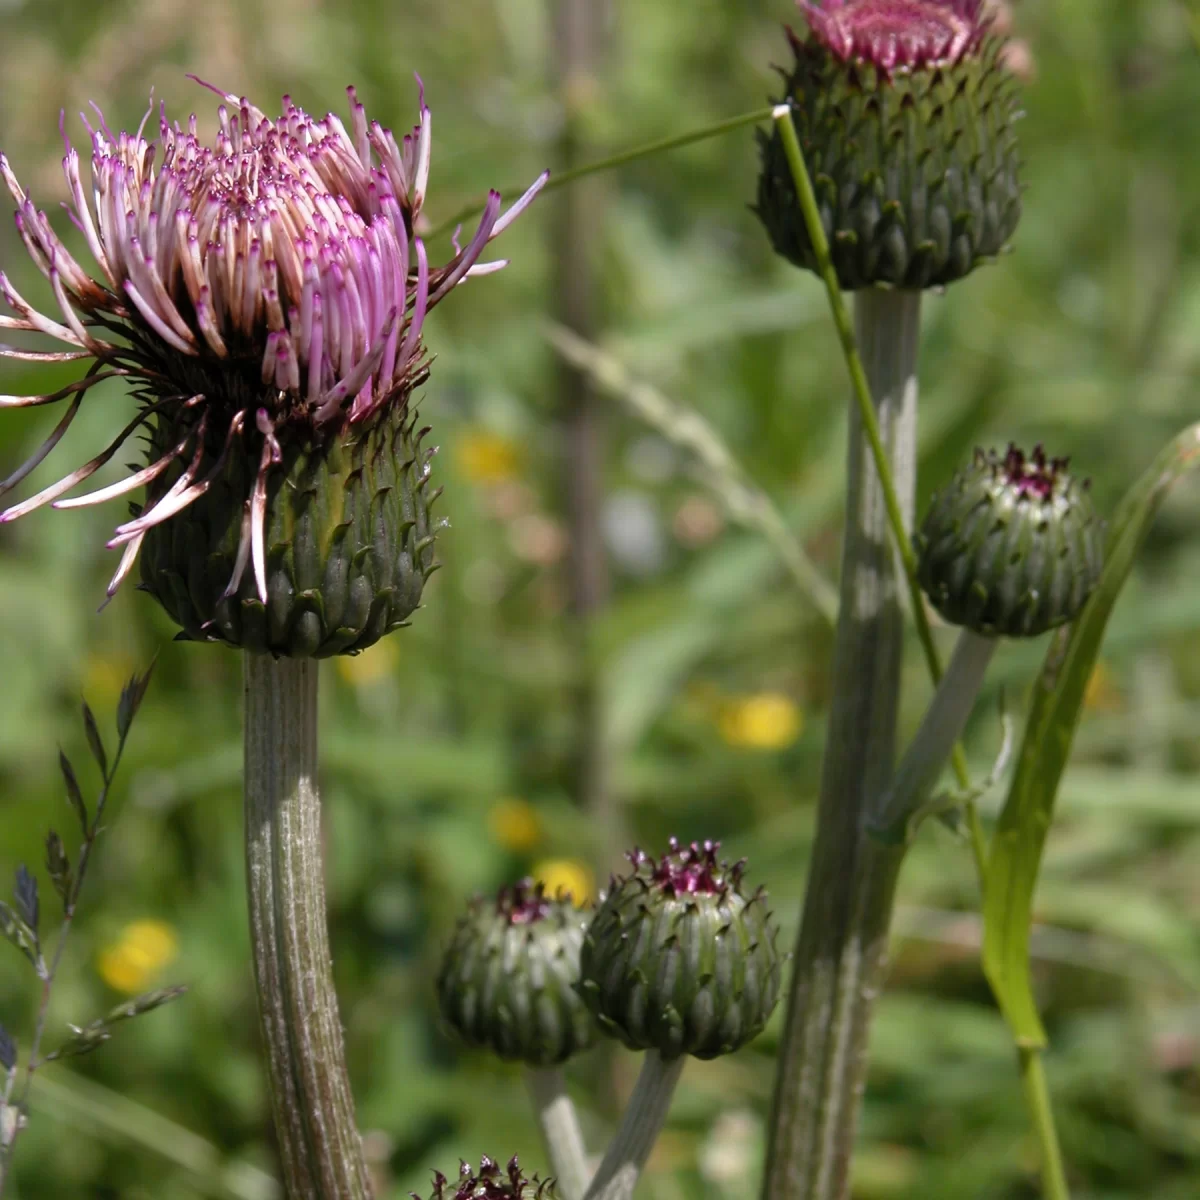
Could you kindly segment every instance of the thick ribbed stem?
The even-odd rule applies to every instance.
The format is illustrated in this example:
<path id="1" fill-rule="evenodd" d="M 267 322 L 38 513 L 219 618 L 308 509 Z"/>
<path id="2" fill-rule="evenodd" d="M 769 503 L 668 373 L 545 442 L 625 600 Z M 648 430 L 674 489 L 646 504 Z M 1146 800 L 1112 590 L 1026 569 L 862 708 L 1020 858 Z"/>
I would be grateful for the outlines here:
<path id="1" fill-rule="evenodd" d="M 317 662 L 247 654 L 244 659 L 245 791 L 247 881 L 254 966 L 274 1118 L 288 1200 L 366 1200 L 372 1195 L 346 1069 L 342 1031 L 334 989 L 326 920 L 317 778 Z"/>
<path id="2" fill-rule="evenodd" d="M 784 1038 L 780 1055 L 763 1200 L 843 1200 L 848 1194 L 849 1163 L 865 1071 L 870 1020 L 884 972 L 888 933 L 903 847 L 883 845 L 866 828 L 888 788 L 893 768 L 903 632 L 899 579 L 884 496 L 858 411 L 851 405 L 846 520 L 834 662 L 834 682 L 819 801 L 818 826 L 797 949 Z M 917 390 L 916 371 L 920 293 L 872 290 L 858 293 L 855 308 L 856 334 L 905 524 L 910 528 L 914 498 Z"/>
<path id="3" fill-rule="evenodd" d="M 645 1053 L 642 1069 L 618 1129 L 586 1193 L 585 1200 L 628 1200 L 633 1194 L 639 1178 L 665 1120 L 687 1056 L 664 1060 L 658 1051 L 652 1050 Z"/>
<path id="4" fill-rule="evenodd" d="M 603 873 L 611 867 L 616 849 L 623 844 L 611 787 L 600 667 L 595 640 L 596 618 L 607 603 L 609 588 L 608 569 L 601 527 L 605 444 L 603 405 L 586 373 L 560 360 L 558 391 L 563 443 L 563 484 L 569 540 L 568 557 L 569 595 L 576 668 L 573 788 L 577 802 L 587 813 L 597 837 L 597 856 Z M 593 341 L 599 324 L 599 280 L 595 265 L 603 226 L 604 192 L 599 180 L 589 180 L 567 190 L 559 200 L 554 230 L 555 315 L 567 328 Z M 607 5 L 593 0 L 554 0 L 555 60 L 564 119 L 558 154 L 560 168 L 568 172 L 579 164 L 585 144 L 585 117 L 595 98 Z"/>
<path id="5" fill-rule="evenodd" d="M 556 1183 L 556 1196 L 561 1200 L 583 1200 L 590 1176 L 586 1148 L 575 1107 L 568 1094 L 562 1068 L 529 1068 L 526 1072 L 526 1079 Z"/>

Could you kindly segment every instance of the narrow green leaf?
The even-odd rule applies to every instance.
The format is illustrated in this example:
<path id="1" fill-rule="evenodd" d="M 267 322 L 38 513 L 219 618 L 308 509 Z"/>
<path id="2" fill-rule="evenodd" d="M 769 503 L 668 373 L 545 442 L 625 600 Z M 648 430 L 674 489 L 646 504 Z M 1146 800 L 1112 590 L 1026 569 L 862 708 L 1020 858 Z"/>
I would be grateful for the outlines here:
<path id="1" fill-rule="evenodd" d="M 59 1047 L 46 1057 L 46 1061 L 87 1054 L 98 1048 L 111 1038 L 113 1025 L 135 1018 L 164 1005 L 184 994 L 187 990 L 185 986 L 175 986 L 140 995 L 113 1009 L 107 1014 L 84 1027 L 70 1026 L 71 1036 Z"/>
<path id="2" fill-rule="evenodd" d="M 46 836 L 46 863 L 47 871 L 55 890 L 65 905 L 69 903 L 73 879 L 71 874 L 69 861 L 61 837 L 52 829 Z"/>
<path id="3" fill-rule="evenodd" d="M 42 969 L 37 935 L 29 925 L 7 904 L 0 902 L 0 933 L 24 954 L 40 973 Z"/>
<path id="4" fill-rule="evenodd" d="M 144 674 L 132 676 L 123 689 L 118 706 L 117 721 L 118 734 L 123 743 L 127 736 L 133 720 L 146 694 L 154 668 L 153 662 Z"/>
<path id="5" fill-rule="evenodd" d="M 88 838 L 89 830 L 89 820 L 86 806 L 82 793 L 72 766 L 65 754 L 60 749 L 59 758 L 59 763 L 66 787 L 68 800 L 76 814 L 79 820 L 84 838 Z"/>
<path id="6" fill-rule="evenodd" d="M 1038 680 L 1013 781 L 990 850 L 984 911 L 983 968 L 1019 1046 L 1044 1047 L 1046 1039 L 1033 996 L 1029 957 L 1033 896 L 1058 787 L 1068 760 L 1087 684 L 1111 613 L 1142 542 L 1170 487 L 1186 472 L 1200 465 L 1200 427 L 1198 423 L 1179 433 L 1124 498 L 1113 521 L 1107 542 L 1105 570 L 1093 595 L 1075 623 L 1055 634 Z"/>
<path id="7" fill-rule="evenodd" d="M 40 905 L 36 878 L 30 874 L 25 865 L 21 864 L 17 868 L 14 890 L 14 896 L 18 912 L 29 927 L 37 934 L 40 915 Z"/>
<path id="8" fill-rule="evenodd" d="M 106 752 L 95 717 L 88 704 L 84 702 L 82 706 L 83 719 L 87 738 L 91 752 L 104 778 L 108 778 L 108 765 Z"/>

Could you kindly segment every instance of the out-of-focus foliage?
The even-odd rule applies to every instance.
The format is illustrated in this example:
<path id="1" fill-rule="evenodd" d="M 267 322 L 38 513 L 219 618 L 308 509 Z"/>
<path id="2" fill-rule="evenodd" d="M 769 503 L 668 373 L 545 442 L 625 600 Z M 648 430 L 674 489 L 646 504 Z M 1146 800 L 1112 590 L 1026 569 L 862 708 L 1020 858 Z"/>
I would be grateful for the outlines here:
<path id="1" fill-rule="evenodd" d="M 555 362 L 539 336 L 555 255 L 552 196 L 505 235 L 511 268 L 467 287 L 429 323 L 437 363 L 421 404 L 443 450 L 435 462 L 452 524 L 439 546 L 444 563 L 411 630 L 324 670 L 323 743 L 332 939 L 361 1123 L 387 1197 L 479 1153 L 543 1163 L 517 1074 L 459 1049 L 438 1029 L 432 992 L 437 956 L 465 896 L 538 868 L 591 885 L 602 836 L 570 796 L 572 646 L 566 617 Z M 98 713 L 112 713 L 123 680 L 162 648 L 55 999 L 55 1030 L 118 1004 L 135 931 L 153 930 L 189 994 L 77 1064 L 48 1068 L 18 1154 L 15 1195 L 112 1198 L 268 1197 L 272 1161 L 245 924 L 239 801 L 239 661 L 222 648 L 171 645 L 167 620 L 132 589 L 95 615 L 114 557 L 101 549 L 115 511 L 40 512 L 0 531 L 0 780 L 3 870 L 40 862 L 45 827 L 64 820 L 55 744 L 86 760 L 74 713 L 81 691 Z M 1104 511 L 1200 406 L 1200 59 L 1179 0 L 1022 0 L 1015 15 L 1035 72 L 1021 129 L 1028 193 L 1015 253 L 926 305 L 921 470 L 923 497 L 977 444 L 1043 441 L 1090 477 Z M 1079 1200 L 1195 1197 L 1200 1177 L 1200 491 L 1193 481 L 1172 494 L 1113 619 L 1048 847 L 1033 944 L 1061 1130 Z M 609 426 L 607 529 L 618 587 L 596 633 L 615 782 L 627 839 L 718 836 L 767 885 L 790 938 L 805 873 L 824 724 L 829 637 L 763 543 L 729 527 L 679 455 L 614 405 Z M 285 91 L 311 110 L 341 109 L 351 81 L 372 113 L 400 128 L 413 120 L 418 69 L 434 112 L 433 219 L 493 182 L 514 189 L 554 160 L 558 128 L 548 7 L 535 0 L 296 1 L 271 7 L 259 0 L 2 0 L 0 145 L 48 211 L 63 197 L 57 115 L 96 100 L 112 126 L 137 124 L 149 95 L 213 125 L 213 97 L 184 78 L 189 71 L 270 106 Z M 606 345 L 636 374 L 704 414 L 782 508 L 818 563 L 835 569 L 847 384 L 819 285 L 775 260 L 747 204 L 754 193 L 754 143 L 747 129 L 610 176 L 595 258 L 603 287 Z M 904 871 L 892 986 L 880 1008 L 855 1191 L 864 1200 L 1034 1197 L 1037 1169 L 1008 1039 L 979 972 L 977 898 L 966 848 L 931 827 Z M 587 121 L 595 146 L 620 148 L 760 106 L 786 53 L 779 22 L 794 19 L 787 0 L 613 3 L 607 60 Z M 657 1200 L 753 1198 L 779 1021 L 730 1060 L 691 1065 L 644 1190 Z M 981 775 L 998 742 L 997 689 L 1021 700 L 1040 650 L 1003 647 L 969 741 Z M 572 1067 L 597 1146 L 637 1063 L 601 1055 Z M 129 403 L 118 390 L 93 393 L 58 455 L 78 463 Z M 0 476 L 23 458 L 55 419 L 33 411 L 0 418 Z M 0 1014 L 24 1045 L 33 1001 L 19 962 L 0 958 Z M 39 299 L 41 288 L 10 223 L 0 228 L 0 265 Z M 46 391 L 67 372 L 4 365 L 2 392 Z M 906 721 L 914 726 L 929 688 L 912 653 Z M 142 956 L 138 987 L 159 984 Z"/>

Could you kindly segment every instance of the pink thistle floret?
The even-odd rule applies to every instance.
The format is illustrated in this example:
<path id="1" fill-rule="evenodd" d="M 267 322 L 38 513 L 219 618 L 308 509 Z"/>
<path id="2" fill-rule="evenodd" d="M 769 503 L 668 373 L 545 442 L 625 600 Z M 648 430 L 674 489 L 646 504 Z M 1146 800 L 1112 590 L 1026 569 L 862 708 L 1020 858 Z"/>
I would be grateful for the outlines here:
<path id="1" fill-rule="evenodd" d="M 798 0 L 815 39 L 843 61 L 867 63 L 888 76 L 896 71 L 952 65 L 977 49 L 990 29 L 990 21 L 983 11 L 982 0 L 824 0 L 820 3 Z"/>
<path id="2" fill-rule="evenodd" d="M 176 460 L 187 464 L 178 482 L 150 509 L 118 529 L 110 545 L 125 549 L 109 596 L 129 573 L 146 530 L 169 519 L 205 492 L 230 455 L 253 443 L 258 472 L 239 559 L 252 564 L 262 598 L 267 593 L 261 542 L 268 471 L 279 461 L 279 439 L 287 430 L 318 439 L 399 410 L 426 373 L 422 328 L 425 315 L 458 284 L 506 264 L 480 261 L 484 248 L 526 208 L 547 180 L 544 173 L 506 213 L 492 191 L 472 239 L 442 266 L 432 267 L 416 230 L 429 182 L 432 122 L 422 94 L 418 125 L 401 139 L 367 116 L 352 87 L 350 129 L 333 113 L 315 120 L 284 96 L 281 117 L 271 120 L 249 102 L 222 94 L 218 132 L 211 146 L 200 142 L 194 113 L 185 127 L 159 112 L 157 140 L 124 132 L 115 137 L 101 117 L 96 128 L 83 117 L 91 142 L 91 188 L 85 188 L 78 151 L 68 142 L 63 167 L 71 203 L 65 206 L 99 268 L 90 275 L 65 246 L 0 154 L 0 172 L 16 204 L 15 223 L 29 254 L 50 285 L 57 307 L 43 314 L 0 271 L 0 295 L 15 316 L 0 315 L 0 328 L 45 334 L 69 346 L 64 353 L 0 346 L 0 356 L 46 362 L 93 360 L 85 377 L 54 394 L 0 397 L 0 407 L 33 407 L 71 398 L 68 413 L 44 445 L 0 486 L 2 496 L 40 464 L 66 432 L 88 390 L 106 378 L 126 377 L 146 404 L 139 418 L 101 455 L 23 503 L 0 512 L 1 524 L 49 503 L 72 508 L 122 495 L 158 477 Z M 59 498 L 109 462 L 127 437 L 154 417 L 194 410 L 189 434 L 164 457 L 120 483 L 68 501 Z M 224 445 L 216 461 L 206 461 L 206 436 Z"/>

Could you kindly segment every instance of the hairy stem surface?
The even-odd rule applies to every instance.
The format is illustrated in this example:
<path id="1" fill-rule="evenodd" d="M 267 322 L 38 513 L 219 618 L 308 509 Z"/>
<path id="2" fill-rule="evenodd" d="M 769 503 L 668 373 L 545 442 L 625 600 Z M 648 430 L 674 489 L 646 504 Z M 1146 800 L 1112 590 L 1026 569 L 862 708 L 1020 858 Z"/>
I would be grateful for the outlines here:
<path id="1" fill-rule="evenodd" d="M 671 1100 L 682 1072 L 686 1056 L 664 1060 L 657 1050 L 646 1051 L 641 1072 L 618 1129 L 586 1193 L 585 1200 L 630 1200 L 669 1110 Z"/>
<path id="2" fill-rule="evenodd" d="M 529 1068 L 526 1073 L 527 1083 L 556 1184 L 556 1195 L 562 1200 L 582 1200 L 590 1177 L 586 1148 L 575 1107 L 568 1094 L 562 1068 Z"/>
<path id="3" fill-rule="evenodd" d="M 818 808 L 818 827 L 798 944 L 777 1079 L 763 1200 L 841 1200 L 848 1195 L 849 1164 L 865 1072 L 870 1020 L 884 973 L 888 933 L 903 847 L 883 845 L 866 828 L 888 789 L 893 769 L 903 630 L 897 562 L 889 532 L 887 505 L 860 414 L 850 407 L 847 508 L 834 662 L 834 684 Z M 911 526 L 914 499 L 917 390 L 916 369 L 920 293 L 867 291 L 858 294 L 855 310 L 857 340 L 869 382 L 880 435 L 889 462 L 906 528 Z"/>
<path id="4" fill-rule="evenodd" d="M 349 1085 L 328 941 L 320 834 L 320 802 L 317 784 L 317 662 L 247 654 L 244 659 L 246 864 L 254 967 L 274 1118 L 288 1200 L 369 1200 L 371 1189 Z"/>

